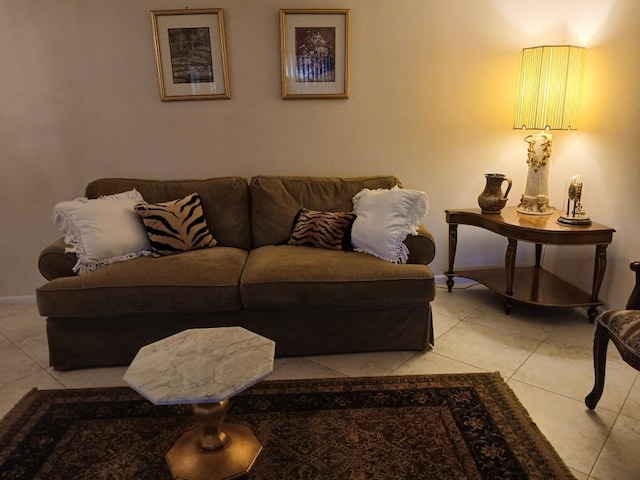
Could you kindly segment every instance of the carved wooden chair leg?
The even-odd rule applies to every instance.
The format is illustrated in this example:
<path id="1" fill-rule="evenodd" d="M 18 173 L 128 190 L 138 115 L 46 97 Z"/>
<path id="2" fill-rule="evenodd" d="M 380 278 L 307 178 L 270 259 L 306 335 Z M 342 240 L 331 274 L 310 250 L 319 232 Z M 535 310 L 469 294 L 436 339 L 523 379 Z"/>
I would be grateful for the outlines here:
<path id="1" fill-rule="evenodd" d="M 605 382 L 606 362 L 607 350 L 610 337 L 608 330 L 599 323 L 597 323 L 596 331 L 594 337 L 593 352 L 595 380 L 593 389 L 585 398 L 585 404 L 590 409 L 594 409 L 602 396 Z"/>

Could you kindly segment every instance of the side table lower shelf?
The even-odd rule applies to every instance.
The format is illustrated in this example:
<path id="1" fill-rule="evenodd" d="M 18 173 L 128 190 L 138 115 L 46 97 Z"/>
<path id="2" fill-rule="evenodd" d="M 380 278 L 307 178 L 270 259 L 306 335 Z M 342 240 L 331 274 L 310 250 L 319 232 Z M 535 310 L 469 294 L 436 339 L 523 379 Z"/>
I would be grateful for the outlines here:
<path id="1" fill-rule="evenodd" d="M 509 295 L 505 289 L 505 268 L 458 270 L 452 273 L 445 273 L 449 280 L 455 277 L 467 278 L 478 282 L 506 299 L 505 310 L 509 314 L 513 300 L 529 304 L 551 307 L 589 307 L 588 313 L 590 320 L 597 316 L 596 307 L 602 305 L 602 301 L 593 301 L 590 294 L 578 288 L 540 267 L 531 266 L 529 267 L 516 267 L 513 284 L 513 294 Z"/>

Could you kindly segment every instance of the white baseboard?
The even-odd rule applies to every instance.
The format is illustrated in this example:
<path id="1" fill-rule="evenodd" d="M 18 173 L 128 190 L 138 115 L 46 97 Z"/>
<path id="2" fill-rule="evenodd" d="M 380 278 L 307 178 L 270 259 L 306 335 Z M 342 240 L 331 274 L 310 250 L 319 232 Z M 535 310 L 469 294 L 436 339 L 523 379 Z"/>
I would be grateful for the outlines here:
<path id="1" fill-rule="evenodd" d="M 25 296 L 1 297 L 0 298 L 0 305 L 36 305 L 36 299 L 35 295 L 27 295 Z"/>

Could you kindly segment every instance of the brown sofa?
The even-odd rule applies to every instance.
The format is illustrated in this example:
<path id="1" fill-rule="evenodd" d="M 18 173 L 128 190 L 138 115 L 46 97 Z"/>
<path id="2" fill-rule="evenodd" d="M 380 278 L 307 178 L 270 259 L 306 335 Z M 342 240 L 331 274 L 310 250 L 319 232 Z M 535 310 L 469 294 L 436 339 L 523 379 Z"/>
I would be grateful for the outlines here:
<path id="1" fill-rule="evenodd" d="M 352 197 L 364 188 L 389 188 L 401 182 L 393 176 L 346 178 L 256 176 L 249 181 L 239 177 L 194 180 L 153 180 L 110 178 L 95 180 L 85 188 L 89 199 L 137 188 L 147 202 L 166 202 L 197 191 L 200 196 L 207 223 L 218 244 L 214 247 L 162 257 L 141 257 L 111 264 L 80 276 L 72 273 L 76 255 L 65 252 L 62 238 L 45 248 L 39 256 L 39 269 L 48 282 L 35 290 L 40 315 L 46 316 L 50 363 L 56 369 L 128 364 L 141 346 L 188 328 L 240 325 L 276 341 L 276 356 L 290 356 L 395 350 L 424 350 L 434 341 L 430 303 L 435 295 L 434 276 L 428 266 L 436 254 L 433 238 L 424 227 L 405 241 L 410 253 L 407 264 L 390 263 L 368 254 L 286 245 L 295 215 L 301 207 L 323 211 L 352 211 Z"/>

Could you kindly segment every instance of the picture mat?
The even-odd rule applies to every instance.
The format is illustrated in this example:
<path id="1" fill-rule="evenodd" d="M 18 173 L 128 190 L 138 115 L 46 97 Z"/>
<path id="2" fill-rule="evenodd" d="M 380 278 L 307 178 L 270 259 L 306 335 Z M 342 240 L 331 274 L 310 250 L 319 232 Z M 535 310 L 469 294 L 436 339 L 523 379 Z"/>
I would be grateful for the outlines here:
<path id="1" fill-rule="evenodd" d="M 345 14 L 287 14 L 285 28 L 285 46 L 287 54 L 285 61 L 285 76 L 287 84 L 287 92 L 291 94 L 346 94 L 345 78 L 346 54 L 346 25 L 347 19 Z M 296 82 L 296 42 L 295 27 L 310 28 L 331 27 L 336 26 L 335 51 L 335 82 Z"/>
<path id="2" fill-rule="evenodd" d="M 222 43 L 218 14 L 191 14 L 189 15 L 160 15 L 156 16 L 158 31 L 158 38 L 160 47 L 162 71 L 165 94 L 167 97 L 182 96 L 204 95 L 225 94 L 225 89 L 222 52 L 219 50 Z M 183 28 L 198 28 L 200 27 L 208 27 L 211 42 L 214 82 L 209 82 L 174 84 L 173 79 L 168 30 Z"/>

